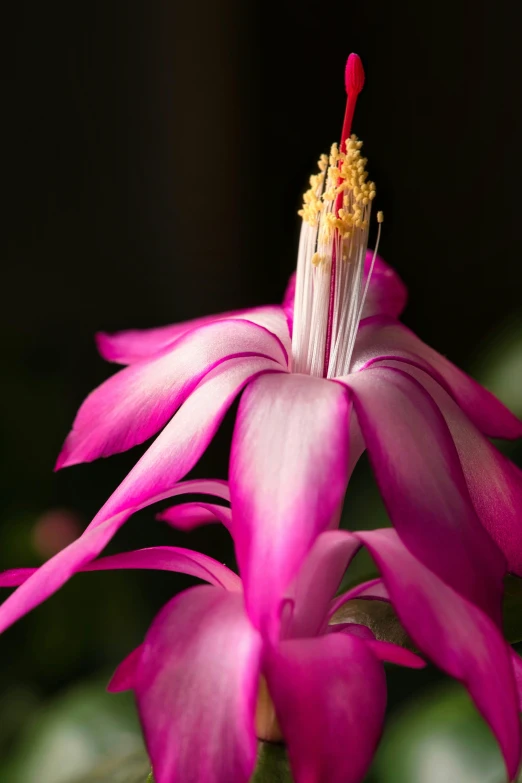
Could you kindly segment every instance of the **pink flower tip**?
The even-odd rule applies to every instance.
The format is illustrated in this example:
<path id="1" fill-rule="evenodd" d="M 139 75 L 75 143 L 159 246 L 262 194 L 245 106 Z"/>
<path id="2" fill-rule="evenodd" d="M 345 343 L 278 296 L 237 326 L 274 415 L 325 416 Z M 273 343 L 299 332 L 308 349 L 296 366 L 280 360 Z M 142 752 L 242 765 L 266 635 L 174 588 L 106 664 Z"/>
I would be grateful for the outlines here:
<path id="1" fill-rule="evenodd" d="M 347 94 L 353 96 L 358 95 L 363 88 L 365 79 L 364 69 L 360 58 L 356 53 L 351 53 L 347 60 L 345 71 L 345 85 Z"/>

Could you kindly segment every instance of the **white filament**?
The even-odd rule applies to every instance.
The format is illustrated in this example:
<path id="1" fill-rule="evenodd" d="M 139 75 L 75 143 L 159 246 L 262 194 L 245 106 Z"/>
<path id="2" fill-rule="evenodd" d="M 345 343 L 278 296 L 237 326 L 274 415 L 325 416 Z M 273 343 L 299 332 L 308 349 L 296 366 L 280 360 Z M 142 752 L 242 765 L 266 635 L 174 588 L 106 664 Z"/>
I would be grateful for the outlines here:
<path id="1" fill-rule="evenodd" d="M 326 215 L 334 209 L 334 203 L 325 203 L 323 211 L 316 227 L 303 220 L 299 246 L 297 270 L 292 349 L 294 371 L 321 377 L 324 375 L 329 310 L 331 291 L 332 260 L 335 254 L 336 273 L 333 298 L 330 350 L 326 377 L 330 378 L 348 375 L 359 322 L 362 314 L 377 251 L 377 247 L 365 281 L 364 270 L 368 239 L 368 229 L 371 207 L 371 202 L 363 208 L 363 226 L 354 229 L 349 237 L 342 239 L 337 231 L 330 232 L 326 241 L 321 231 Z M 322 260 L 317 265 L 311 261 L 317 253 Z M 380 236 L 380 227 L 376 245 L 378 246 Z"/>

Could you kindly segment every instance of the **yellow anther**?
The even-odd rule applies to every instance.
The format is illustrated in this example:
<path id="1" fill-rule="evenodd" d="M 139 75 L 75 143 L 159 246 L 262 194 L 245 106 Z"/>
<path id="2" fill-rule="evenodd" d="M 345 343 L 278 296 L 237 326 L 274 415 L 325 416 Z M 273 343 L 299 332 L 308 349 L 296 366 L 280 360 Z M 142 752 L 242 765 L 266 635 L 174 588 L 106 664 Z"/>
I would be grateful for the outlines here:
<path id="1" fill-rule="evenodd" d="M 318 162 L 318 166 L 320 170 L 324 172 L 327 169 L 328 165 L 328 156 L 324 154 L 322 154 Z"/>
<path id="2" fill-rule="evenodd" d="M 383 223 L 384 218 L 383 213 L 382 211 L 378 211 L 377 214 L 377 222 L 379 223 Z"/>
<path id="3" fill-rule="evenodd" d="M 374 182 L 369 180 L 366 169 L 367 159 L 361 155 L 362 142 L 353 134 L 346 142 L 346 152 L 340 151 L 337 144 L 332 144 L 329 156 L 322 154 L 318 162 L 319 172 L 310 178 L 310 188 L 304 195 L 302 208 L 299 213 L 303 220 L 313 227 L 318 227 L 318 246 L 325 245 L 321 252 L 315 253 L 312 260 L 315 266 L 328 262 L 330 255 L 328 248 L 336 233 L 341 240 L 348 240 L 357 229 L 367 230 L 371 204 L 376 194 Z"/>

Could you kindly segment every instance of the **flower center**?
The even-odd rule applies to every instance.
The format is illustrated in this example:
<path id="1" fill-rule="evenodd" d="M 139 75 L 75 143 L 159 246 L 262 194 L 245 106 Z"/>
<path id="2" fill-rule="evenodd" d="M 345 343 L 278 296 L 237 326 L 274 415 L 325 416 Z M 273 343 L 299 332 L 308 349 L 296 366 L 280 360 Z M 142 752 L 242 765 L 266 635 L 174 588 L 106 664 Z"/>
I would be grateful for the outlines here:
<path id="1" fill-rule="evenodd" d="M 368 241 L 368 232 L 372 201 L 376 195 L 375 184 L 367 179 L 366 165 L 368 160 L 361 155 L 362 142 L 354 135 L 349 135 L 357 97 L 364 85 L 364 72 L 359 56 L 351 54 L 347 62 L 345 76 L 347 101 L 340 145 L 333 144 L 329 156 L 322 155 L 318 163 L 319 173 L 311 177 L 309 190 L 305 193 L 303 207 L 299 213 L 303 218 L 298 255 L 292 348 L 294 371 L 322 377 L 337 377 L 348 373 L 358 325 L 361 315 L 371 270 L 364 282 L 364 267 Z M 383 213 L 378 213 L 379 233 Z"/>

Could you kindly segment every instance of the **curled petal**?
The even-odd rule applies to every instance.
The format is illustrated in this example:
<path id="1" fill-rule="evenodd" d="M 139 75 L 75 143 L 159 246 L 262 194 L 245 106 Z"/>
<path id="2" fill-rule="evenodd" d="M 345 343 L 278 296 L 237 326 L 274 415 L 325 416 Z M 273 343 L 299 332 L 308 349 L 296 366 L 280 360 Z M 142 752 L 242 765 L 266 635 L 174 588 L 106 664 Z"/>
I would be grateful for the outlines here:
<path id="1" fill-rule="evenodd" d="M 165 522 L 178 529 L 189 531 L 199 526 L 208 524 L 221 523 L 229 530 L 231 530 L 232 522 L 231 509 L 220 505 L 197 502 L 178 505 L 168 508 L 156 515 L 157 519 Z"/>
<path id="2" fill-rule="evenodd" d="M 420 669 L 426 667 L 426 662 L 421 657 L 399 645 L 388 642 L 376 640 L 368 640 L 368 645 L 379 660 L 414 669 Z"/>
<path id="3" fill-rule="evenodd" d="M 386 703 L 386 686 L 383 667 L 364 640 L 354 635 L 339 633 L 315 638 L 285 641 L 267 656 L 266 675 L 268 686 L 287 747 L 295 783 L 360 783 L 370 764 L 380 736 Z"/>
<path id="4" fill-rule="evenodd" d="M 456 449 L 444 418 L 431 397 L 417 381 L 401 369 L 375 366 L 343 379 L 353 392 L 353 402 L 380 490 L 389 514 L 401 538 L 413 554 L 465 597 L 482 607 L 499 623 L 505 559 L 481 524 L 472 505 Z"/>
<path id="5" fill-rule="evenodd" d="M 361 324 L 355 345 L 352 365 L 355 372 L 385 359 L 402 359 L 408 361 L 430 373 L 437 381 L 443 385 L 480 431 L 490 437 L 512 439 L 522 437 L 522 422 L 513 414 L 492 394 L 443 356 L 420 340 L 413 332 L 403 325 L 390 318 L 376 317 Z"/>
<path id="6" fill-rule="evenodd" d="M 169 571 L 191 575 L 228 590 L 241 591 L 241 581 L 238 576 L 224 565 L 208 556 L 193 550 L 178 547 L 164 546 L 157 546 L 108 556 L 87 564 L 78 570 L 85 572 L 112 570 L 141 569 Z M 0 573 L 0 587 L 11 587 L 18 586 L 26 582 L 29 577 L 38 572 L 40 568 L 20 568 Z"/>
<path id="7" fill-rule="evenodd" d="M 148 439 L 162 428 L 205 375 L 226 360 L 234 357 L 261 356 L 286 366 L 286 354 L 278 338 L 263 327 L 242 320 L 227 320 L 214 322 L 184 335 L 169 349 L 148 361 L 139 362 L 116 373 L 88 396 L 80 408 L 57 462 L 57 468 L 92 460 L 126 450 Z"/>
<path id="8" fill-rule="evenodd" d="M 266 620 L 275 633 L 275 619 L 283 596 L 319 533 L 327 528 L 343 498 L 347 483 L 349 402 L 342 386 L 322 379 L 301 375 L 268 374 L 260 377 L 247 388 L 241 400 L 233 440 L 230 465 L 230 486 L 233 515 L 242 523 L 236 525 L 234 536 L 239 566 L 243 581 L 249 615 L 257 628 Z"/>
<path id="9" fill-rule="evenodd" d="M 381 578 L 376 578 L 355 586 L 346 592 L 340 595 L 331 602 L 327 617 L 330 618 L 347 602 L 356 598 L 368 600 L 380 600 L 389 601 L 389 594 Z"/>
<path id="10" fill-rule="evenodd" d="M 131 652 L 120 664 L 117 668 L 107 687 L 108 692 L 113 693 L 117 693 L 133 689 L 136 681 L 136 672 L 140 661 L 142 650 L 142 644 Z"/>
<path id="11" fill-rule="evenodd" d="M 522 712 L 522 660 L 518 654 L 512 649 L 512 660 L 513 668 L 517 690 L 518 695 L 519 707 L 519 711 Z"/>
<path id="12" fill-rule="evenodd" d="M 456 447 L 471 498 L 476 512 L 484 526 L 505 555 L 509 571 L 522 576 L 522 471 L 492 445 L 462 411 L 451 396 L 427 373 L 417 368 L 398 363 L 386 362 L 388 366 L 401 367 L 424 387 L 435 401 L 444 417 Z"/>
<path id="13" fill-rule="evenodd" d="M 404 309 L 407 301 L 407 288 L 397 273 L 380 256 L 376 256 L 365 302 L 362 315 L 363 319 L 376 315 L 386 315 L 394 317 L 399 317 Z M 368 250 L 365 258 L 364 281 L 368 274 L 373 256 L 373 251 Z"/>
<path id="14" fill-rule="evenodd" d="M 209 443 L 238 392 L 249 379 L 260 373 L 277 368 L 277 364 L 268 360 L 255 358 L 234 360 L 215 369 L 190 397 L 98 513 L 84 533 L 75 541 L 48 561 L 0 606 L 0 632 L 54 593 L 70 578 L 98 555 L 118 530 L 133 513 L 153 503 L 182 494 L 212 492 L 228 500 L 228 487 L 222 482 L 198 480 L 175 485 L 195 464 Z"/>
<path id="15" fill-rule="evenodd" d="M 319 534 L 288 592 L 288 596 L 293 602 L 293 610 L 291 623 L 287 632 L 288 636 L 297 638 L 316 635 L 323 627 L 332 597 L 338 588 L 347 567 L 360 545 L 356 539 L 347 537 L 343 531 L 333 530 Z"/>
<path id="16" fill-rule="evenodd" d="M 465 684 L 480 711 L 496 735 L 504 755 L 510 778 L 515 776 L 520 760 L 521 748 L 517 693 L 510 650 L 496 624 L 479 608 L 455 591 L 418 561 L 401 542 L 395 530 L 388 529 L 357 532 L 358 539 L 368 547 L 380 570 L 399 618 L 420 651 L 427 655 L 440 668 Z"/>
<path id="17" fill-rule="evenodd" d="M 228 494 L 228 488 L 224 482 L 205 480 L 194 480 L 181 483 L 169 490 L 154 496 L 149 496 L 142 504 L 130 505 L 125 510 L 111 515 L 106 505 L 106 513 L 103 508 L 80 537 L 37 569 L 15 569 L 9 572 L 4 572 L 4 582 L 0 582 L 0 586 L 11 586 L 22 585 L 6 599 L 0 607 L 0 633 L 55 592 L 77 572 L 88 569 L 89 565 L 128 518 L 135 512 L 149 504 L 185 493 L 201 493 L 212 492 L 226 498 Z M 96 568 L 97 564 L 91 564 L 90 569 Z"/>
<path id="18" fill-rule="evenodd" d="M 293 328 L 294 306 L 296 282 L 296 273 L 294 272 L 289 279 L 284 295 L 283 300 L 282 307 L 287 319 L 290 334 L 292 334 Z"/>
<path id="19" fill-rule="evenodd" d="M 208 587 L 196 587 L 181 593 L 166 605 L 156 618 L 146 636 L 135 675 L 135 691 L 147 746 L 151 759 L 156 783 L 171 783 L 176 780 L 186 783 L 247 783 L 254 769 L 256 757 L 254 717 L 259 677 L 261 641 L 245 614 L 241 596 Z"/>
<path id="20" fill-rule="evenodd" d="M 110 514 L 135 506 L 149 505 L 159 495 L 170 497 L 169 492 L 176 483 L 192 469 L 213 438 L 225 414 L 243 387 L 262 373 L 278 371 L 281 367 L 274 362 L 257 356 L 247 359 L 237 359 L 223 364 L 209 374 L 182 406 L 98 513 L 92 524 L 97 524 Z M 175 494 L 185 494 L 191 491 L 182 485 Z"/>
<path id="21" fill-rule="evenodd" d="M 100 333 L 96 335 L 97 346 L 100 353 L 106 360 L 125 365 L 136 363 L 144 359 L 150 359 L 174 344 L 181 337 L 185 334 L 217 321 L 235 319 L 246 320 L 259 324 L 275 334 L 288 345 L 288 330 L 281 312 L 281 308 L 277 306 L 269 306 L 245 310 L 238 310 L 194 319 L 184 322 L 157 328 L 140 330 L 128 330 L 112 334 Z"/>

